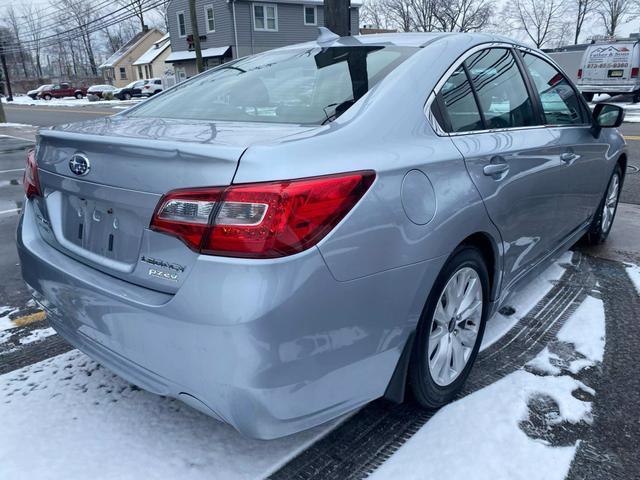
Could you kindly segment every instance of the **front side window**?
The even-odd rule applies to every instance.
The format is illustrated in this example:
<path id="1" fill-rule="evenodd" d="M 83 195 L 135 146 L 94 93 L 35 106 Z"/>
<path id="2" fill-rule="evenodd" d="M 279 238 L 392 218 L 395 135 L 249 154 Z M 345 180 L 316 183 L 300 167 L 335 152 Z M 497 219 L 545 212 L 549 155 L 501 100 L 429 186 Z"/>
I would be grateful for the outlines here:
<path id="1" fill-rule="evenodd" d="M 275 4 L 253 4 L 254 28 L 255 30 L 270 31 L 277 31 L 277 8 Z"/>
<path id="2" fill-rule="evenodd" d="M 408 47 L 362 45 L 353 47 L 301 48 L 279 51 L 272 51 L 226 63 L 165 92 L 162 96 L 149 100 L 129 114 L 133 116 L 182 119 L 304 124 L 316 125 L 331 122 L 348 109 L 395 68 L 419 49 Z"/>
<path id="3" fill-rule="evenodd" d="M 545 124 L 552 125 L 560 125 L 585 124 L 584 111 L 578 96 L 566 79 L 563 74 L 546 61 L 532 54 L 525 53 L 522 58 L 533 80 L 536 89 L 539 94 L 545 119 Z"/>
<path id="4" fill-rule="evenodd" d="M 447 80 L 440 91 L 439 96 L 439 106 L 443 106 L 449 125 L 442 125 L 446 130 L 452 132 L 461 132 L 479 130 L 483 128 L 482 120 L 469 82 L 465 72 L 461 65 Z"/>
<path id="5" fill-rule="evenodd" d="M 186 28 L 185 17 L 184 12 L 177 12 L 177 18 L 178 32 L 180 37 L 185 37 L 186 35 Z"/>
<path id="6" fill-rule="evenodd" d="M 307 25 L 317 25 L 317 11 L 315 6 L 304 6 L 304 24 Z"/>
<path id="7" fill-rule="evenodd" d="M 493 48 L 480 51 L 474 54 L 465 61 L 471 80 L 477 93 L 480 108 L 485 119 L 485 128 L 490 129 L 510 128 L 531 126 L 537 124 L 531 100 L 515 59 L 510 50 L 503 48 Z"/>
<path id="8" fill-rule="evenodd" d="M 209 5 L 205 7 L 205 19 L 207 32 L 214 32 L 215 30 L 215 22 L 213 5 Z"/>

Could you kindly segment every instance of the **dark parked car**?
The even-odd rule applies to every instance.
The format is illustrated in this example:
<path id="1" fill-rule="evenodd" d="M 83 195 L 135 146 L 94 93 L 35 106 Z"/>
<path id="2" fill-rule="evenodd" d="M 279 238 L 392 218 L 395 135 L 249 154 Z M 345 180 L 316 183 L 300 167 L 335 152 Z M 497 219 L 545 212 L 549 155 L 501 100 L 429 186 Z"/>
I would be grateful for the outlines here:
<path id="1" fill-rule="evenodd" d="M 46 100 L 50 100 L 53 98 L 76 97 L 74 98 L 80 99 L 88 93 L 86 87 L 74 87 L 67 83 L 61 83 L 59 84 L 54 84 L 49 86 L 49 88 L 45 88 L 37 94 L 38 97 Z"/>
<path id="2" fill-rule="evenodd" d="M 113 92 L 115 97 L 121 100 L 128 100 L 134 97 L 138 97 L 142 96 L 142 90 L 143 86 L 147 84 L 149 80 L 137 80 L 120 89 L 117 89 Z"/>

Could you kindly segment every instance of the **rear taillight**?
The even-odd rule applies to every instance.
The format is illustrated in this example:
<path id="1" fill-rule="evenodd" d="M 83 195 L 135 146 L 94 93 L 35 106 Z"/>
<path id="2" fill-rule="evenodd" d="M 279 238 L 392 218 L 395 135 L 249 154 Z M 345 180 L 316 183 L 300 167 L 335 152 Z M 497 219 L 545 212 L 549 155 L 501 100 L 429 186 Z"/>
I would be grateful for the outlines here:
<path id="1" fill-rule="evenodd" d="M 633 67 L 631 70 L 631 77 L 633 78 L 637 78 L 639 74 L 639 70 L 640 71 L 638 67 Z"/>
<path id="2" fill-rule="evenodd" d="M 331 229 L 337 225 L 362 197 L 375 179 L 375 173 L 370 171 L 294 180 L 240 185 L 218 188 L 203 188 L 173 191 L 164 196 L 156 209 L 150 225 L 151 229 L 178 237 L 191 248 L 203 254 L 251 258 L 274 258 L 298 253 L 318 243 Z"/>
<path id="3" fill-rule="evenodd" d="M 29 199 L 35 196 L 42 196 L 39 184 L 37 165 L 35 154 L 35 149 L 28 150 L 26 161 L 26 165 L 23 178 L 23 184 L 26 196 Z"/>
<path id="4" fill-rule="evenodd" d="M 578 79 L 581 79 L 582 77 L 582 69 L 578 69 L 577 76 Z"/>

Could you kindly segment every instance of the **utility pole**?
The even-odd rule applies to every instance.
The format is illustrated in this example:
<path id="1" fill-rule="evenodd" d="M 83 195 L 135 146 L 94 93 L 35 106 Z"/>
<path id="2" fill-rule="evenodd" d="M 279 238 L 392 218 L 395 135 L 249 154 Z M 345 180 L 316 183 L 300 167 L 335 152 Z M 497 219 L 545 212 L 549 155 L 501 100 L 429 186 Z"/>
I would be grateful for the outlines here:
<path id="1" fill-rule="evenodd" d="M 350 0 L 324 0 L 324 17 L 325 27 L 340 36 L 348 36 L 351 34 L 350 29 Z"/>
<path id="2" fill-rule="evenodd" d="M 204 68 L 201 50 L 200 39 L 197 22 L 196 7 L 195 0 L 189 0 L 189 5 L 191 21 L 193 43 L 196 56 L 196 62 L 197 72 L 200 73 L 204 71 Z"/>
<path id="3" fill-rule="evenodd" d="M 5 83 L 7 87 L 7 102 L 13 101 L 12 91 L 11 87 L 9 74 L 8 69 L 6 64 L 5 51 L 5 45 L 4 40 L 0 39 L 0 61 L 2 65 L 3 72 Z"/>
<path id="4" fill-rule="evenodd" d="M 6 117 L 3 108 L 2 102 L 0 100 L 0 123 L 6 123 Z"/>

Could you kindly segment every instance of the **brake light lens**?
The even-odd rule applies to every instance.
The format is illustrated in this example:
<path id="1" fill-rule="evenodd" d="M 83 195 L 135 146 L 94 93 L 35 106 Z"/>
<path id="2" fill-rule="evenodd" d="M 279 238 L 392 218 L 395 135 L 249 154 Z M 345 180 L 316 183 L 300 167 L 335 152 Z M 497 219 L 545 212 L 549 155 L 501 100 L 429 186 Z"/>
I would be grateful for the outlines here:
<path id="1" fill-rule="evenodd" d="M 40 188 L 35 154 L 35 150 L 32 149 L 27 152 L 26 163 L 23 179 L 23 184 L 26 196 L 29 199 L 35 196 L 42 196 Z"/>
<path id="2" fill-rule="evenodd" d="M 343 174 L 303 179 L 230 186 L 226 188 L 212 188 L 181 190 L 170 192 L 161 199 L 151 222 L 151 229 L 176 236 L 186 243 L 189 247 L 203 254 L 250 258 L 273 258 L 296 254 L 316 244 L 336 226 L 363 196 L 375 179 L 375 173 L 370 171 Z"/>
<path id="3" fill-rule="evenodd" d="M 633 67 L 631 70 L 631 77 L 633 78 L 637 78 L 640 70 L 638 67 Z"/>
<path id="4" fill-rule="evenodd" d="M 578 79 L 581 79 L 582 77 L 582 69 L 578 69 L 577 76 Z"/>

